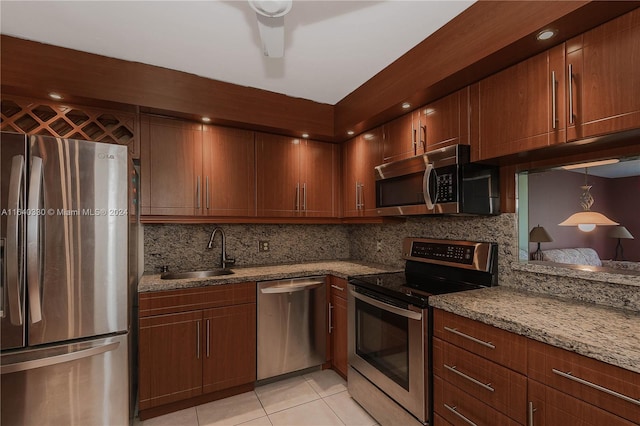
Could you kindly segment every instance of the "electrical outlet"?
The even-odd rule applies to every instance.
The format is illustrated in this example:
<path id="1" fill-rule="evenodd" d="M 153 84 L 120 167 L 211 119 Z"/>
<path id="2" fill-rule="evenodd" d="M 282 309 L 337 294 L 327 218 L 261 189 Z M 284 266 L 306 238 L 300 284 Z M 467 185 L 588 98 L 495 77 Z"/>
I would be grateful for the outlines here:
<path id="1" fill-rule="evenodd" d="M 382 242 L 381 240 L 377 240 L 376 245 L 376 250 L 377 252 L 381 252 L 382 250 Z"/>
<path id="2" fill-rule="evenodd" d="M 259 241 L 259 252 L 268 252 L 270 249 L 269 241 Z"/>

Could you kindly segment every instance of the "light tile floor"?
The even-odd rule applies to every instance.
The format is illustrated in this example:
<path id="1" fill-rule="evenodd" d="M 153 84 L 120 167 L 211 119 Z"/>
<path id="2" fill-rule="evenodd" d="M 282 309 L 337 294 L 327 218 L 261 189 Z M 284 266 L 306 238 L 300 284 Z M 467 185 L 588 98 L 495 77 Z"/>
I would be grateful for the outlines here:
<path id="1" fill-rule="evenodd" d="M 253 391 L 176 412 L 144 421 L 137 421 L 134 426 L 315 426 L 374 426 L 377 422 L 365 412 L 348 394 L 345 381 L 333 370 L 323 370 L 285 379 L 258 387 Z"/>

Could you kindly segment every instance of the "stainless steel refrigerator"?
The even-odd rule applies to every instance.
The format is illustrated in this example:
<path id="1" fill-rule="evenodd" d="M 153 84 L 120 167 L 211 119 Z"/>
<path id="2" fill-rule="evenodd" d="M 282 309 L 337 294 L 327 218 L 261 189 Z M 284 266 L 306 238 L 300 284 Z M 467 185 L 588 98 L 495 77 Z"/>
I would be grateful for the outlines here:
<path id="1" fill-rule="evenodd" d="M 129 228 L 136 223 L 133 204 L 135 181 L 126 146 L 48 137 L 2 133 L 0 141 L 1 259 L 1 385 L 0 406 L 2 426 L 21 425 L 128 425 L 130 417 L 130 373 L 129 332 L 131 321 L 135 263 L 128 258 L 132 247 Z"/>

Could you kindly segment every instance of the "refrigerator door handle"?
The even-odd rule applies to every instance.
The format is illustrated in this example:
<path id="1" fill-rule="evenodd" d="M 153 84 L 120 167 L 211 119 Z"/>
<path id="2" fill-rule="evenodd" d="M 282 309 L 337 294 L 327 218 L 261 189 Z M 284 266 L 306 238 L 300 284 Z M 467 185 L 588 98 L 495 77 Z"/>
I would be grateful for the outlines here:
<path id="1" fill-rule="evenodd" d="M 120 342 L 116 341 L 99 346 L 96 346 L 64 354 L 37 359 L 13 363 L 1 366 L 0 374 L 6 374 L 38 368 L 51 366 L 94 356 L 115 350 L 119 347 Z"/>
<path id="2" fill-rule="evenodd" d="M 13 157 L 12 162 L 9 187 L 8 202 L 9 211 L 7 218 L 7 233 L 5 251 L 6 261 L 4 265 L 6 269 L 7 277 L 7 294 L 9 301 L 9 311 L 11 324 L 18 326 L 23 325 L 23 292 L 21 288 L 22 282 L 19 251 L 20 251 L 20 224 L 22 211 L 21 198 L 21 194 L 23 189 L 24 163 L 24 156 L 18 155 Z"/>
<path id="3" fill-rule="evenodd" d="M 28 209 L 31 213 L 27 218 L 27 281 L 31 322 L 36 323 L 42 321 L 42 311 L 40 294 L 41 278 L 40 274 L 41 268 L 40 226 L 41 214 L 44 214 L 40 208 L 43 174 L 43 169 L 42 158 L 33 156 L 31 166 L 31 172 L 29 184 Z"/>

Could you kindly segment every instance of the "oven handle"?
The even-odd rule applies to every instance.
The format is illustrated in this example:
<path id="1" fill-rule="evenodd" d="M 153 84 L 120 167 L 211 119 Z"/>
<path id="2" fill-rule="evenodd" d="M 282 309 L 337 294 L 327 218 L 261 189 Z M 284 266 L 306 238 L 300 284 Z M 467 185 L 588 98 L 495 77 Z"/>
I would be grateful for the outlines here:
<path id="1" fill-rule="evenodd" d="M 355 298 L 374 306 L 384 310 L 404 317 L 409 319 L 418 320 L 418 321 L 422 320 L 422 313 L 420 313 L 390 305 L 382 302 L 370 297 L 363 295 L 352 290 L 350 290 L 351 295 Z"/>

